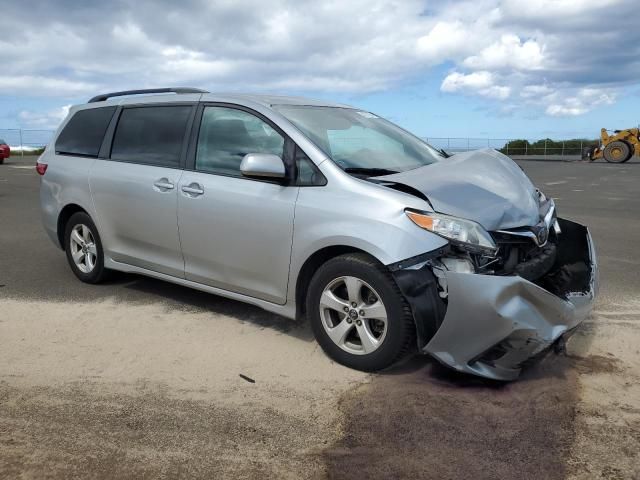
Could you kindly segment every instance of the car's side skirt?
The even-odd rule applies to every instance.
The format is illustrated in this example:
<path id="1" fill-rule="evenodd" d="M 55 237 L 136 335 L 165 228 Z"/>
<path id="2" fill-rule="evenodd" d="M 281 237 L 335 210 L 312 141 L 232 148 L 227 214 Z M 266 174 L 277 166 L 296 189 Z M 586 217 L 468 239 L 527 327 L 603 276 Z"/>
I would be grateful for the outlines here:
<path id="1" fill-rule="evenodd" d="M 134 273 L 154 278 L 216 295 L 254 305 L 265 310 L 291 319 L 295 319 L 295 305 L 291 304 L 280 305 L 252 297 L 206 285 L 139 267 L 116 261 L 110 258 L 105 258 L 105 268 L 128 273 Z"/>

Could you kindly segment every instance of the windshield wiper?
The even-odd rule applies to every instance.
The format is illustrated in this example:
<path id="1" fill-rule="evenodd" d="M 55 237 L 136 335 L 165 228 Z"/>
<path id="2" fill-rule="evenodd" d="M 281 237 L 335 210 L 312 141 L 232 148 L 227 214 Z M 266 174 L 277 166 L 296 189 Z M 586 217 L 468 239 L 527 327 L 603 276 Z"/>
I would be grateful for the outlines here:
<path id="1" fill-rule="evenodd" d="M 375 168 L 353 167 L 344 168 L 344 172 L 350 173 L 364 175 L 368 177 L 388 175 L 399 173 L 398 171 L 382 168 Z"/>

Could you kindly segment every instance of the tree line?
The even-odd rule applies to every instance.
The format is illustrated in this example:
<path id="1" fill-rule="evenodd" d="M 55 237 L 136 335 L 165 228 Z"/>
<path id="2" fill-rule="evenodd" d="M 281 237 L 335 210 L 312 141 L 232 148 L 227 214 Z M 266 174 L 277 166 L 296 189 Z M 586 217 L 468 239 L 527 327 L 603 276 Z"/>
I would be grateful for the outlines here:
<path id="1" fill-rule="evenodd" d="M 599 145 L 599 139 L 582 139 L 554 140 L 547 138 L 531 142 L 525 139 L 517 139 L 508 141 L 499 151 L 505 154 L 512 155 L 581 155 L 584 149 L 594 145 Z"/>

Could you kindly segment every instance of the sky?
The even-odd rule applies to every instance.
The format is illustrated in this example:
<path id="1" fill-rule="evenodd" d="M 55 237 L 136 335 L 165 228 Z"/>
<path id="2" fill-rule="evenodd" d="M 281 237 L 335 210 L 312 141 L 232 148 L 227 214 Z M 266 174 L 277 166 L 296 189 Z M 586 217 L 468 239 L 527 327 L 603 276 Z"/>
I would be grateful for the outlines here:
<path id="1" fill-rule="evenodd" d="M 181 0 L 50 1 L 4 0 L 0 9 L 0 128 L 54 129 L 65 116 L 69 105 L 82 103 L 95 94 L 112 91 L 165 86 L 192 86 L 215 92 L 243 92 L 302 95 L 350 104 L 388 118 L 422 137 L 519 138 L 597 138 L 600 128 L 630 128 L 640 123 L 640 35 L 637 0 L 409 0 L 397 1 L 375 0 Z"/>

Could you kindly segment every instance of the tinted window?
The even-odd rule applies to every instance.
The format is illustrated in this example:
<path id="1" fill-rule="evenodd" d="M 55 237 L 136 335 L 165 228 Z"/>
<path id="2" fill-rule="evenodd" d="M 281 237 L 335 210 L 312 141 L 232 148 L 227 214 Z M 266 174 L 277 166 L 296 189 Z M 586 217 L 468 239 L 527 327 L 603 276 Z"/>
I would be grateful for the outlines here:
<path id="1" fill-rule="evenodd" d="M 110 157 L 115 160 L 121 160 L 153 165 L 175 167 L 179 166 L 180 159 L 187 123 L 191 112 L 192 106 L 155 106 L 147 107 L 126 108 L 122 112 L 115 133 Z"/>
<path id="2" fill-rule="evenodd" d="M 68 122 L 58 137 L 55 146 L 55 150 L 59 153 L 91 156 L 96 157 L 99 152 L 106 130 L 117 107 L 104 107 L 77 111 Z"/>
<path id="3" fill-rule="evenodd" d="M 244 156 L 249 153 L 269 153 L 277 155 L 282 158 L 284 149 L 284 138 L 263 120 L 245 111 L 222 107 L 205 107 L 202 119 L 197 147 L 196 164 L 197 170 L 228 175 L 240 176 L 240 164 Z"/>

